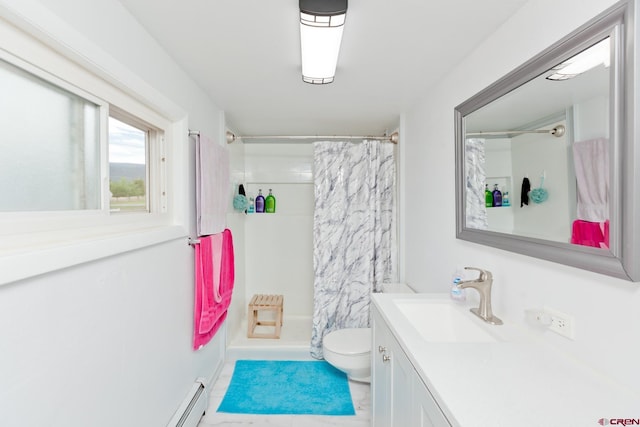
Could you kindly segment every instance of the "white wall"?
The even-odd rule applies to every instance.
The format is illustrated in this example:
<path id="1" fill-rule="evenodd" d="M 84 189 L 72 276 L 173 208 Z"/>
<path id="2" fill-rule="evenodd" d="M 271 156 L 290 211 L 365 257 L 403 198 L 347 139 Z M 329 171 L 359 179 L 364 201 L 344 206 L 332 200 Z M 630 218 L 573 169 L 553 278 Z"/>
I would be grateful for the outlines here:
<path id="1" fill-rule="evenodd" d="M 242 322 L 246 317 L 247 304 L 246 295 L 246 235 L 245 233 L 246 213 L 237 211 L 230 207 L 227 216 L 227 227 L 231 230 L 234 241 L 234 250 L 235 272 L 234 288 L 232 300 L 228 311 L 227 322 L 227 344 L 231 341 L 234 335 L 238 333 L 245 333 L 244 329 L 240 330 Z M 238 140 L 228 145 L 231 163 L 231 181 L 233 189 L 233 196 L 237 195 L 239 190 L 239 185 L 245 183 L 245 147 L 242 140 Z"/>
<path id="2" fill-rule="evenodd" d="M 595 138 L 602 138 L 609 134 L 609 97 L 599 97 L 581 102 L 574 106 L 574 141 L 584 141 Z"/>
<path id="3" fill-rule="evenodd" d="M 184 73 L 116 0 L 82 2 L 59 0 L 0 0 L 0 13 L 82 63 L 139 99 L 149 103 L 173 121 L 187 120 L 171 153 L 172 186 L 175 223 L 184 227 L 184 237 L 27 279 L 0 287 L 0 412 L 3 426 L 165 426 L 197 377 L 212 378 L 224 352 L 224 331 L 198 353 L 191 350 L 193 315 L 193 249 L 187 245 L 186 235 L 194 233 L 194 140 L 187 138 L 186 125 L 218 139 L 224 131 L 222 113 Z M 107 240 L 95 244 L 110 245 Z"/>
<path id="4" fill-rule="evenodd" d="M 487 218 L 491 230 L 508 233 L 512 233 L 514 228 L 514 211 L 515 211 L 513 198 L 514 190 L 514 184 L 512 168 L 512 160 L 511 139 L 507 138 L 498 138 L 485 140 L 485 169 L 486 183 L 491 192 L 494 188 L 494 184 L 498 184 L 499 188 L 503 195 L 503 207 L 487 208 Z M 505 192 L 509 193 L 510 206 L 504 206 L 504 197 Z"/>
<path id="5" fill-rule="evenodd" d="M 228 314 L 228 335 L 227 340 L 230 344 L 235 337 L 246 335 L 247 304 L 254 294 L 284 294 L 284 316 L 311 316 L 313 308 L 313 189 L 312 160 L 313 145 L 305 143 L 245 143 L 239 139 L 230 145 L 232 164 L 232 179 L 235 194 L 239 184 L 243 182 L 247 197 L 256 197 L 260 188 L 265 198 L 271 188 L 276 199 L 276 214 L 246 214 L 242 212 L 230 212 L 227 217 L 228 225 L 234 236 L 236 269 L 234 294 Z"/>
<path id="6" fill-rule="evenodd" d="M 455 239 L 454 137 L 453 110 L 458 105 L 613 4 L 614 0 L 568 0 L 560 2 L 549 0 L 536 0 L 528 3 L 431 90 L 418 105 L 403 116 L 403 143 L 400 147 L 404 166 L 404 245 L 404 279 L 420 291 L 447 291 L 456 264 L 482 267 L 494 272 L 494 310 L 498 316 L 521 322 L 525 308 L 547 305 L 575 316 L 576 324 L 576 341 L 571 341 L 550 332 L 545 333 L 544 339 L 553 345 L 637 390 L 640 384 L 640 285 L 554 263 L 532 258 Z"/>
<path id="7" fill-rule="evenodd" d="M 567 168 L 573 161 L 569 151 L 570 146 L 567 140 L 567 134 L 559 138 L 550 135 L 530 134 L 525 134 L 512 138 L 513 175 L 517 198 L 514 211 L 514 229 L 517 234 L 532 237 L 564 242 L 570 242 L 572 226 L 575 213 L 575 192 L 575 174 L 568 175 Z M 548 192 L 548 199 L 542 203 L 535 203 L 530 196 L 528 205 L 520 207 L 521 184 L 525 176 L 529 179 L 532 191 L 541 186 Z M 541 179 L 542 175 L 546 176 L 543 183 Z M 565 121 L 558 124 L 566 125 Z"/>
<path id="8" fill-rule="evenodd" d="M 255 198 L 260 188 L 265 198 L 271 188 L 276 199 L 276 214 L 250 214 L 245 217 L 246 288 L 246 298 L 250 299 L 253 294 L 284 294 L 284 316 L 311 316 L 313 309 L 313 223 L 314 193 L 312 169 L 313 159 L 313 145 L 306 143 L 256 143 L 245 145 L 246 161 L 246 174 L 248 195 Z"/>

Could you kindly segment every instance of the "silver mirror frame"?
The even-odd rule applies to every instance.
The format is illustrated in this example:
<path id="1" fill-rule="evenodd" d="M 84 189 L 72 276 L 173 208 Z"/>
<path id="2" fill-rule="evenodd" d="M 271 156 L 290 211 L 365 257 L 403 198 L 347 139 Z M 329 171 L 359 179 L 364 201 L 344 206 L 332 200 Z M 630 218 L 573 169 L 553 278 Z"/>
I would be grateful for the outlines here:
<path id="1" fill-rule="evenodd" d="M 640 281 L 640 140 L 635 118 L 636 104 L 640 101 L 636 86 L 634 65 L 636 56 L 635 38 L 637 14 L 635 0 L 623 0 L 466 101 L 455 108 L 456 228 L 456 238 L 461 239 L 632 281 Z M 465 156 L 465 138 L 464 117 L 499 98 L 581 51 L 598 39 L 611 35 L 613 58 L 611 65 L 610 130 L 611 152 L 611 217 L 610 233 L 611 243 L 609 251 L 588 247 L 466 227 Z"/>

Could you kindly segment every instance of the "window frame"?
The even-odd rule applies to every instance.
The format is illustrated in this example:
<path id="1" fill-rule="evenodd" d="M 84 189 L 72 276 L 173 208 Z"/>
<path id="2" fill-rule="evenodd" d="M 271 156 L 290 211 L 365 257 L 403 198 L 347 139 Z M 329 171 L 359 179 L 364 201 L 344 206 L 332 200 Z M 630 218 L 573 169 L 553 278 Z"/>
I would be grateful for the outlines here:
<path id="1" fill-rule="evenodd" d="M 178 151 L 173 143 L 186 128 L 186 116 L 175 116 L 182 113 L 181 109 L 156 92 L 149 93 L 149 88 L 141 87 L 146 96 L 141 95 L 123 81 L 112 77 L 109 68 L 91 62 L 64 49 L 54 49 L 59 39 L 36 32 L 19 28 L 20 18 L 8 22 L 0 16 L 0 58 L 45 80 L 99 105 L 102 207 L 96 210 L 62 211 L 0 212 L 0 285 L 89 261 L 186 236 L 186 217 L 182 209 L 177 210 L 171 203 L 176 200 L 169 190 L 176 187 L 174 174 L 170 173 L 169 166 L 173 164 L 167 153 L 182 159 L 183 151 Z M 149 138 L 148 186 L 149 212 L 111 214 L 109 210 L 108 117 L 113 112 L 125 114 L 128 121 L 136 120 L 154 130 L 155 138 Z M 139 81 L 130 73 L 123 73 L 132 81 Z M 159 112 L 164 111 L 174 115 L 173 119 Z M 117 66 L 118 73 L 122 78 L 122 70 Z"/>
<path id="2" fill-rule="evenodd" d="M 167 213 L 168 207 L 167 199 L 166 176 L 166 156 L 165 135 L 167 131 L 139 118 L 124 110 L 112 105 L 109 108 L 109 118 L 113 118 L 145 132 L 146 136 L 145 148 L 146 154 L 146 211 L 114 212 L 110 208 L 109 186 L 105 192 L 105 206 L 111 215 L 130 215 L 153 213 Z M 107 169 L 109 169 L 109 159 L 107 159 Z M 109 141 L 107 137 L 107 148 Z"/>

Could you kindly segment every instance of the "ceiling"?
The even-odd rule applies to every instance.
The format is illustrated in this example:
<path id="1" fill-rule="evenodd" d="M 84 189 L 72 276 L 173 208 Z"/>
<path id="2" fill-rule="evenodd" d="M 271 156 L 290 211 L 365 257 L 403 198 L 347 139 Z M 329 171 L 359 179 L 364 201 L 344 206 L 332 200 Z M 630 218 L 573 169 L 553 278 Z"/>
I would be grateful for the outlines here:
<path id="1" fill-rule="evenodd" d="M 335 81 L 327 85 L 312 85 L 304 83 L 301 78 L 298 1 L 293 0 L 119 0 L 225 113 L 228 125 L 239 135 L 380 135 L 397 127 L 400 115 L 427 94 L 428 89 L 528 0 L 350 0 Z"/>
<path id="2" fill-rule="evenodd" d="M 596 67 L 567 80 L 555 81 L 546 79 L 553 71 L 549 70 L 526 82 L 509 92 L 465 116 L 465 129 L 467 133 L 515 130 L 537 128 L 551 129 L 553 125 L 547 126 L 566 114 L 568 109 L 585 102 L 600 98 L 609 99 L 612 69 L 601 64 Z"/>

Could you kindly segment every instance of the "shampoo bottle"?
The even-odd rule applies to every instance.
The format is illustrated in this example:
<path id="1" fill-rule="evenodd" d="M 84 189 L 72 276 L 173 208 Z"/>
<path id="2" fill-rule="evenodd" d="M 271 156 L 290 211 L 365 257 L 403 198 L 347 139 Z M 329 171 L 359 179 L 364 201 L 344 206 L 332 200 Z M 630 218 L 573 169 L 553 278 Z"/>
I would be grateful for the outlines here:
<path id="1" fill-rule="evenodd" d="M 485 206 L 488 207 L 492 207 L 493 205 L 493 195 L 491 191 L 489 190 L 488 185 L 489 184 L 485 184 Z"/>
<path id="2" fill-rule="evenodd" d="M 262 196 L 262 191 L 260 188 L 259 191 L 258 195 L 255 200 L 255 212 L 258 213 L 264 213 L 265 203 L 265 199 L 263 195 Z"/>
<path id="3" fill-rule="evenodd" d="M 265 212 L 268 213 L 275 213 L 276 209 L 276 200 L 272 193 L 272 189 L 269 189 L 269 193 L 265 200 Z"/>
<path id="4" fill-rule="evenodd" d="M 510 196 L 508 191 L 504 191 L 503 193 L 502 200 L 502 206 L 510 206 Z"/>
<path id="5" fill-rule="evenodd" d="M 255 206 L 254 199 L 255 198 L 251 197 L 249 199 L 249 206 L 247 212 L 248 213 L 255 213 Z"/>
<path id="6" fill-rule="evenodd" d="M 494 207 L 498 207 L 502 206 L 502 194 L 498 188 L 498 184 L 495 184 L 494 187 L 493 194 L 492 192 L 493 198 L 493 205 Z"/>
<path id="7" fill-rule="evenodd" d="M 452 299 L 456 301 L 465 301 L 466 297 L 465 290 L 458 287 L 458 284 L 463 280 L 464 274 L 461 269 L 457 269 L 452 278 L 452 281 L 450 293 Z"/>

